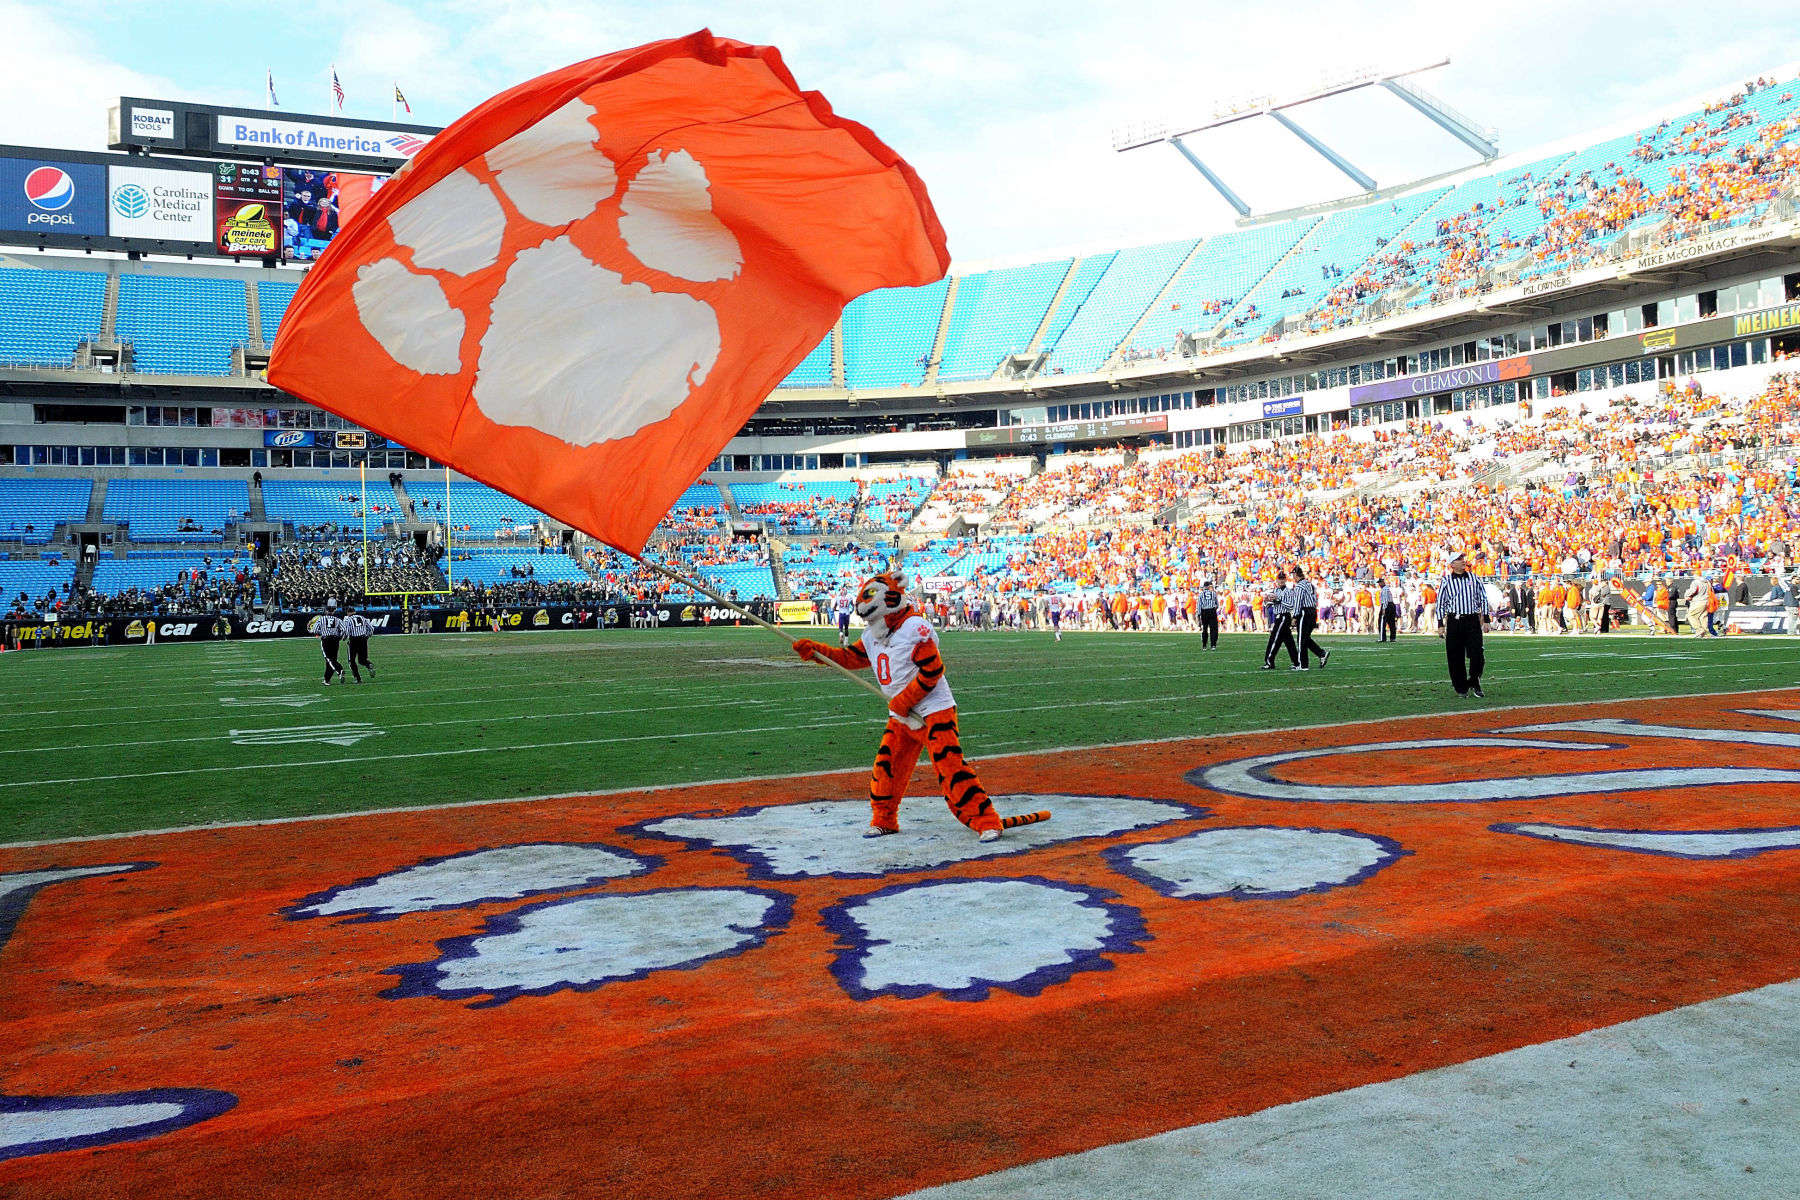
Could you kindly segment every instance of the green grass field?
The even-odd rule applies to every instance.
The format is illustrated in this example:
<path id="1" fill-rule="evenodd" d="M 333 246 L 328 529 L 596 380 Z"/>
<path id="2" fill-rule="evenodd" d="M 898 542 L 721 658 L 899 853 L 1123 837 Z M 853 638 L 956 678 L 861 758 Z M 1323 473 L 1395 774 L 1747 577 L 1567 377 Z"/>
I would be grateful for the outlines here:
<path id="1" fill-rule="evenodd" d="M 880 713 L 873 698 L 822 668 L 801 664 L 762 630 L 731 630 L 383 637 L 372 643 L 379 679 L 367 685 L 322 686 L 317 643 L 303 640 L 26 652 L 0 658 L 6 738 L 0 752 L 0 843 L 175 826 L 864 767 L 876 742 Z M 1070 634 L 1058 645 L 1045 634 L 949 633 L 942 639 L 970 756 L 1493 707 L 1783 687 L 1796 683 L 1800 639 L 1491 638 L 1485 702 L 1460 700 L 1449 690 L 1439 641 L 1423 636 L 1382 647 L 1366 637 L 1330 637 L 1331 667 L 1304 675 L 1260 670 L 1261 637 L 1226 636 L 1219 651 L 1204 654 L 1193 636 Z"/>

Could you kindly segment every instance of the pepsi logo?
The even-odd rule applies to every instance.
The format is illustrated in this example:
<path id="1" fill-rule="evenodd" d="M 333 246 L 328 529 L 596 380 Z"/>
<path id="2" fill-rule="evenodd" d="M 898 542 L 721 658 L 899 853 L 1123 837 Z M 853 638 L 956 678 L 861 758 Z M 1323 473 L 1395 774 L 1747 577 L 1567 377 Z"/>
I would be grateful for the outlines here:
<path id="1" fill-rule="evenodd" d="M 27 175 L 24 181 L 24 190 L 28 202 L 40 211 L 55 212 L 65 209 L 72 203 L 75 193 L 74 181 L 68 173 L 57 167 L 47 165 L 36 168 Z"/>

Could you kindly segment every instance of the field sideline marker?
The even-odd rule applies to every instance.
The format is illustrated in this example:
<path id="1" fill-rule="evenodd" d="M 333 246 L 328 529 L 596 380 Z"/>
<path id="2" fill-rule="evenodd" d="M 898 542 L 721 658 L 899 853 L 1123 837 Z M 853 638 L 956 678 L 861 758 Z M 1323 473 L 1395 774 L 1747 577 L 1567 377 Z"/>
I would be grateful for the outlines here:
<path id="1" fill-rule="evenodd" d="M 397 814 L 455 810 L 465 808 L 646 793 L 744 783 L 755 783 L 864 773 L 862 768 L 843 769 L 733 777 L 509 798 L 463 801 L 434 805 L 403 806 L 121 832 L 60 839 L 0 843 L 0 850 L 68 845 L 142 837 Z M 983 761 L 1231 738 L 1257 734 L 1304 732 L 1379 724 L 1455 714 L 1434 713 L 1378 717 L 1339 722 L 1255 729 L 1015 751 L 983 756 Z M 1800 684 L 1790 687 L 1632 697 L 1627 699 L 1579 702 L 1593 705 L 1761 695 L 1800 692 Z M 1458 713 L 1485 714 L 1576 707 L 1566 702 L 1463 709 Z M 275 766 L 300 764 L 265 764 Z"/>

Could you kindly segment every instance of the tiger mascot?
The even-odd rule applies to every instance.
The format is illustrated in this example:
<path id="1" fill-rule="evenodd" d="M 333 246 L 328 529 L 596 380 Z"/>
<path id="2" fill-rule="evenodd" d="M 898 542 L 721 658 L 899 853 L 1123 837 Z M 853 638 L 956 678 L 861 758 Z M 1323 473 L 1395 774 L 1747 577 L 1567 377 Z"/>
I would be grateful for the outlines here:
<path id="1" fill-rule="evenodd" d="M 808 662 L 822 657 L 849 669 L 872 668 L 891 712 L 874 762 L 870 789 L 872 816 L 865 838 L 897 833 L 899 803 L 922 750 L 928 750 L 951 812 L 986 843 L 1000 838 L 1003 821 L 961 752 L 956 709 L 931 624 L 906 601 L 904 577 L 888 572 L 865 581 L 858 592 L 854 607 L 867 626 L 859 642 L 841 648 L 804 638 L 793 643 L 797 653 Z"/>

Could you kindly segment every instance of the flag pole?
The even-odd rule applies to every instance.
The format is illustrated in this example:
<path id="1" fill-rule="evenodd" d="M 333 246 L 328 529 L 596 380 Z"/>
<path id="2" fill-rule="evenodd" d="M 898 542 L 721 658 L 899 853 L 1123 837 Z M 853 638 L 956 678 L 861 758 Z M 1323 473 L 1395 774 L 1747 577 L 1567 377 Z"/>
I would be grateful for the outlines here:
<path id="1" fill-rule="evenodd" d="M 744 607 L 725 598 L 699 580 L 690 578 L 663 565 L 632 555 L 633 560 L 654 572 L 704 595 L 785 641 L 791 646 L 798 642 L 774 624 L 757 616 Z M 828 658 L 816 658 L 811 661 L 823 663 L 833 668 L 855 683 L 881 698 L 885 706 L 888 698 L 877 685 Z"/>

